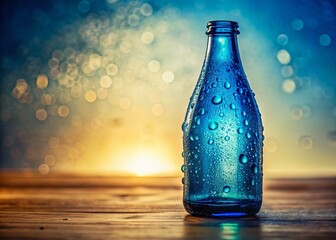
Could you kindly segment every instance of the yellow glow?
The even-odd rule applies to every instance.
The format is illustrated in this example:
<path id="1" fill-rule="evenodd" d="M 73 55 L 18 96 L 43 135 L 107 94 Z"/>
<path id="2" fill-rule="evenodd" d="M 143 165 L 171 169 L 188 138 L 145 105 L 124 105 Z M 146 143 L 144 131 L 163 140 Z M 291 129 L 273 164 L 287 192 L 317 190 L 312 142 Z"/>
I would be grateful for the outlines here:
<path id="1" fill-rule="evenodd" d="M 112 84 L 112 79 L 107 75 L 105 75 L 101 77 L 100 80 L 100 86 L 103 88 L 110 88 Z"/>
<path id="2" fill-rule="evenodd" d="M 40 89 L 44 89 L 48 87 L 48 77 L 46 75 L 42 74 L 40 75 L 38 75 L 36 82 L 38 88 Z"/>
<path id="3" fill-rule="evenodd" d="M 70 90 L 70 92 L 71 96 L 75 98 L 80 97 L 82 93 L 82 89 L 81 85 L 77 83 L 78 84 L 74 84 Z"/>
<path id="4" fill-rule="evenodd" d="M 41 103 L 44 105 L 52 105 L 55 101 L 54 97 L 52 95 L 48 94 L 43 94 L 41 97 Z"/>
<path id="5" fill-rule="evenodd" d="M 148 63 L 148 67 L 149 71 L 154 72 L 156 72 L 160 70 L 160 62 L 156 60 L 152 60 Z"/>
<path id="6" fill-rule="evenodd" d="M 142 151 L 135 152 L 131 157 L 128 162 L 125 163 L 125 171 L 134 174 L 138 176 L 145 176 L 158 174 L 166 172 L 170 169 L 170 167 L 163 157 L 158 154 L 155 153 L 148 150 L 140 150 Z"/>
<path id="7" fill-rule="evenodd" d="M 169 83 L 173 82 L 175 77 L 174 78 L 174 73 L 170 71 L 165 71 L 162 75 L 162 79 L 165 83 Z"/>
<path id="8" fill-rule="evenodd" d="M 153 42 L 154 38 L 154 36 L 152 32 L 144 32 L 142 35 L 141 39 L 143 43 L 147 44 L 151 44 Z"/>
<path id="9" fill-rule="evenodd" d="M 50 170 L 48 165 L 46 164 L 41 164 L 38 169 L 39 169 L 40 174 L 43 175 L 47 175 L 49 173 L 49 169 Z"/>
<path id="10" fill-rule="evenodd" d="M 45 111 L 47 110 L 42 109 L 38 109 L 36 112 L 36 118 L 41 121 L 47 120 L 46 119 L 48 115 L 49 114 Z"/>
<path id="11" fill-rule="evenodd" d="M 282 50 L 279 50 L 277 54 L 277 58 L 280 63 L 284 65 L 288 64 L 291 60 L 291 57 L 288 51 L 284 49 L 280 49 Z"/>
<path id="12" fill-rule="evenodd" d="M 97 54 L 91 54 L 89 58 L 89 62 L 88 63 L 89 67 L 93 70 L 95 70 L 101 67 L 101 56 Z"/>
<path id="13" fill-rule="evenodd" d="M 58 110 L 58 115 L 61 117 L 67 117 L 69 115 L 70 111 L 70 110 L 66 105 L 62 105 L 58 107 L 57 112 Z"/>
<path id="14" fill-rule="evenodd" d="M 123 99 L 120 99 L 119 103 L 119 107 L 122 109 L 126 109 L 130 108 L 131 104 L 132 104 L 130 99 L 126 98 L 121 98 Z"/>
<path id="15" fill-rule="evenodd" d="M 19 93 L 24 93 L 28 88 L 28 86 L 25 80 L 23 79 L 19 79 L 18 81 L 17 79 L 16 85 L 16 89 L 17 89 Z"/>
<path id="16" fill-rule="evenodd" d="M 98 99 L 106 99 L 108 97 L 108 93 L 107 89 L 103 88 L 99 88 L 97 91 L 97 95 Z"/>
<path id="17" fill-rule="evenodd" d="M 86 92 L 85 96 L 85 100 L 90 103 L 95 102 L 97 98 L 97 95 L 95 91 L 91 90 L 90 90 Z"/>
<path id="18" fill-rule="evenodd" d="M 118 66 L 112 63 L 106 66 L 106 73 L 109 75 L 113 76 L 117 75 L 118 71 Z M 110 86 L 112 83 L 111 81 L 111 83 Z"/>
<path id="19" fill-rule="evenodd" d="M 282 86 L 282 87 L 285 92 L 290 94 L 295 92 L 296 86 L 295 82 L 291 79 L 287 79 L 283 81 Z"/>
<path id="20" fill-rule="evenodd" d="M 156 104 L 152 106 L 152 113 L 156 116 L 158 116 L 162 114 L 164 110 L 163 106 L 160 104 Z"/>

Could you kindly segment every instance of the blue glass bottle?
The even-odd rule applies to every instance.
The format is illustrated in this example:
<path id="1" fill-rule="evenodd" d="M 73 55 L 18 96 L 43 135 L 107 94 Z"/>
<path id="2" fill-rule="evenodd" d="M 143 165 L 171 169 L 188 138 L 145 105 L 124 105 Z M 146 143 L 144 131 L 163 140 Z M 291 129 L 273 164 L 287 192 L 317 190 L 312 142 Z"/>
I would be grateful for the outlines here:
<path id="1" fill-rule="evenodd" d="M 200 76 L 189 103 L 185 119 L 182 125 L 183 133 L 184 164 L 181 169 L 184 173 L 183 184 L 183 201 L 185 209 L 192 215 L 209 217 L 254 215 L 258 213 L 261 207 L 262 199 L 262 182 L 263 130 L 260 113 L 252 91 L 245 75 L 239 54 L 237 41 L 238 23 L 230 21 L 210 21 L 207 25 L 207 31 L 208 39 L 206 55 Z"/>

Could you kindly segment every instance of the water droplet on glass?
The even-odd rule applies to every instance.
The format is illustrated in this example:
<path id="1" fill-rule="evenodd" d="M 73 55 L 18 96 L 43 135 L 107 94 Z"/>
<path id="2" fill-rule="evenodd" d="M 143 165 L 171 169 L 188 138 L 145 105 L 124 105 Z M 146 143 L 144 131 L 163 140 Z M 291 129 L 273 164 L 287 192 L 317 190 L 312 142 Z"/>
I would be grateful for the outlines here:
<path id="1" fill-rule="evenodd" d="M 249 121 L 246 119 L 245 118 L 244 123 L 245 126 L 249 125 Z"/>
<path id="2" fill-rule="evenodd" d="M 241 88 L 237 88 L 237 92 L 240 94 L 244 93 L 243 92 L 243 89 Z"/>
<path id="3" fill-rule="evenodd" d="M 248 132 L 247 131 L 246 136 L 249 140 L 251 138 L 251 134 Z"/>
<path id="4" fill-rule="evenodd" d="M 214 190 L 211 190 L 210 193 L 213 197 L 214 196 L 218 193 Z"/>
<path id="5" fill-rule="evenodd" d="M 251 181 L 251 185 L 254 186 L 255 184 L 255 179 L 252 179 Z"/>
<path id="6" fill-rule="evenodd" d="M 198 156 L 196 153 L 194 156 L 197 160 Z"/>
<path id="7" fill-rule="evenodd" d="M 229 141 L 230 139 L 230 137 L 229 136 L 225 136 L 224 139 L 225 141 Z"/>
<path id="8" fill-rule="evenodd" d="M 184 150 L 181 155 L 182 155 L 183 159 L 185 155 L 184 152 Z"/>
<path id="9" fill-rule="evenodd" d="M 197 136 L 195 136 L 195 140 L 198 140 L 200 138 Z"/>
<path id="10" fill-rule="evenodd" d="M 230 192 L 231 188 L 229 186 L 225 186 L 223 189 L 223 192 L 226 193 Z"/>
<path id="11" fill-rule="evenodd" d="M 242 154 L 239 156 L 239 162 L 243 164 L 247 163 L 248 161 L 248 159 L 246 155 Z"/>
<path id="12" fill-rule="evenodd" d="M 204 94 L 201 94 L 199 100 L 202 100 L 200 101 L 204 100 L 205 97 Z"/>
<path id="13" fill-rule="evenodd" d="M 192 135 L 189 136 L 191 137 L 189 137 L 191 141 L 194 141 L 194 139 Z"/>
<path id="14" fill-rule="evenodd" d="M 232 86 L 231 85 L 229 82 L 225 82 L 224 85 L 225 88 L 228 89 Z"/>
<path id="15" fill-rule="evenodd" d="M 182 181 L 183 186 L 185 183 L 185 178 L 183 176 Z"/>
<path id="16" fill-rule="evenodd" d="M 185 172 L 185 165 L 182 165 L 181 167 L 181 171 L 184 172 Z"/>
<path id="17" fill-rule="evenodd" d="M 246 112 L 244 111 L 242 111 L 242 115 L 245 117 L 246 116 Z"/>
<path id="18" fill-rule="evenodd" d="M 200 119 L 197 115 L 194 119 L 196 124 L 199 125 L 200 125 Z"/>
<path id="19" fill-rule="evenodd" d="M 205 113 L 205 109 L 204 108 L 200 108 L 199 110 L 199 114 L 202 115 L 206 114 Z"/>
<path id="20" fill-rule="evenodd" d="M 252 172 L 255 174 L 259 173 L 258 172 L 258 168 L 257 165 L 253 164 L 251 168 Z"/>
<path id="21" fill-rule="evenodd" d="M 237 132 L 240 134 L 243 133 L 243 129 L 242 128 L 238 128 Z"/>
<path id="22" fill-rule="evenodd" d="M 212 83 L 211 86 L 213 88 L 217 87 L 216 86 L 216 83 Z"/>
<path id="23" fill-rule="evenodd" d="M 214 130 L 218 128 L 218 123 L 214 121 L 210 121 L 212 122 L 209 122 L 208 127 L 210 130 Z"/>
<path id="24" fill-rule="evenodd" d="M 186 129 L 186 123 L 183 123 L 182 126 L 182 131 L 185 131 Z"/>
<path id="25" fill-rule="evenodd" d="M 225 116 L 224 115 L 223 112 L 220 112 L 219 115 L 221 117 Z"/>
<path id="26" fill-rule="evenodd" d="M 231 102 L 230 107 L 232 110 L 236 109 L 236 106 L 232 103 Z"/>
<path id="27" fill-rule="evenodd" d="M 208 142 L 209 145 L 211 145 L 215 142 L 214 141 L 213 139 L 209 139 Z"/>
<path id="28" fill-rule="evenodd" d="M 216 95 L 212 98 L 212 103 L 217 105 L 221 103 L 222 102 L 222 98 L 220 96 Z"/>

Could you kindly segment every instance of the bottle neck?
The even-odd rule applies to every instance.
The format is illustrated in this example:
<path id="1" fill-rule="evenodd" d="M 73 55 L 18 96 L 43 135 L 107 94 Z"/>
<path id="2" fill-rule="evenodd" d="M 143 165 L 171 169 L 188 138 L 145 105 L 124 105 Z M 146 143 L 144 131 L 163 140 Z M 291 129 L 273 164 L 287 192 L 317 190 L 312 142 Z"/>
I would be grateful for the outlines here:
<path id="1" fill-rule="evenodd" d="M 230 62 L 241 65 L 238 47 L 237 38 L 237 34 L 239 34 L 238 27 L 239 27 L 237 22 L 229 21 L 210 21 L 207 25 L 208 29 L 206 33 L 208 36 L 208 42 L 207 47 L 206 60 L 210 61 L 212 60 L 216 61 L 229 63 Z"/>
<path id="2" fill-rule="evenodd" d="M 231 33 L 233 34 L 210 34 L 208 37 L 207 50 L 206 55 L 206 59 L 209 61 L 216 61 L 230 63 L 230 62 L 234 63 L 238 63 L 241 64 L 236 35 L 236 34 Z"/>

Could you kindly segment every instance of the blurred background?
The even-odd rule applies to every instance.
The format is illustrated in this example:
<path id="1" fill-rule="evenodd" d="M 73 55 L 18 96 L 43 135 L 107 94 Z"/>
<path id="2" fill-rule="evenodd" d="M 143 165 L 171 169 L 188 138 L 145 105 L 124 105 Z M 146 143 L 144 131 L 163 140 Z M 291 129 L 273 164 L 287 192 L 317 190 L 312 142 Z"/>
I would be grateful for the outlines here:
<path id="1" fill-rule="evenodd" d="M 207 38 L 205 34 L 207 21 L 224 19 L 238 21 L 241 33 L 238 37 L 241 57 L 251 86 L 255 93 L 262 116 L 265 129 L 264 177 L 301 177 L 336 176 L 336 2 L 329 0 L 244 1 L 230 0 L 214 1 L 196 0 L 192 1 L 164 0 L 160 1 L 76 0 L 71 1 L 61 0 L 5 0 L 0 2 L 1 38 L 0 44 L 1 144 L 0 166 L 2 170 L 15 169 L 33 170 L 45 175 L 60 172 L 87 174 L 181 176 L 182 133 L 181 128 L 188 102 L 199 75 L 205 52 Z"/>

